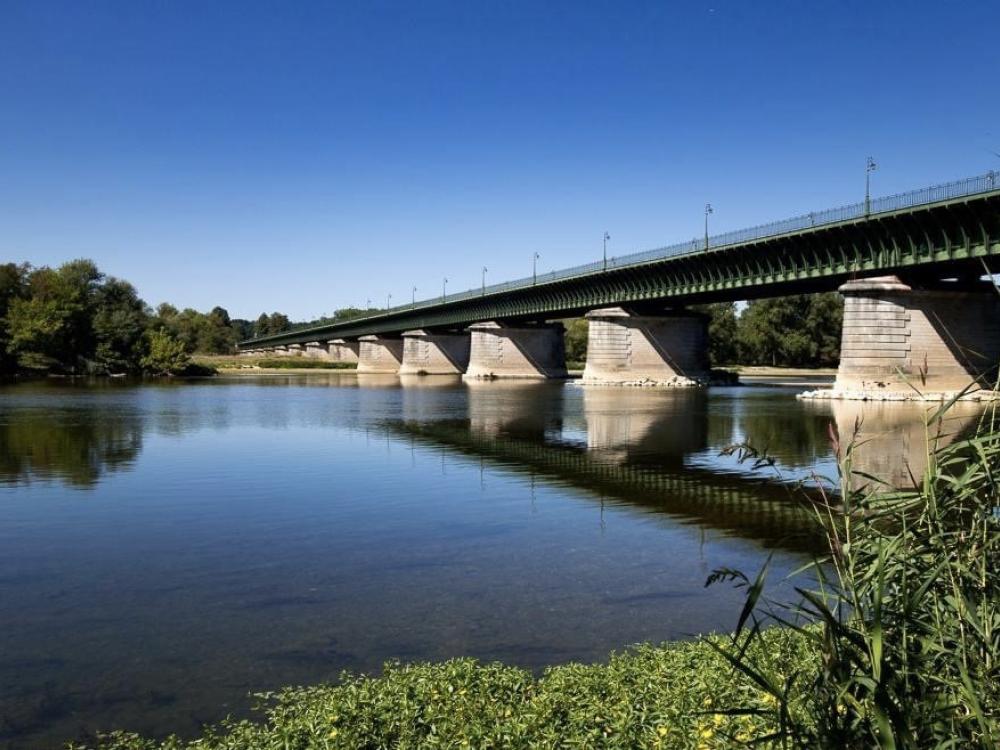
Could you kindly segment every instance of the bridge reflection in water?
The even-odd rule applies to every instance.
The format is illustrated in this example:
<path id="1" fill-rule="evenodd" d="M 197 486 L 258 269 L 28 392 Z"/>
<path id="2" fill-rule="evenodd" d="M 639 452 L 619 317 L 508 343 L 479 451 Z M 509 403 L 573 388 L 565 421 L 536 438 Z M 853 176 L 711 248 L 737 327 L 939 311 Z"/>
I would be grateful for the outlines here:
<path id="1" fill-rule="evenodd" d="M 838 482 L 831 434 L 838 434 L 843 444 L 855 437 L 854 471 L 874 476 L 895 487 L 906 487 L 926 469 L 929 436 L 942 446 L 971 432 L 984 410 L 983 404 L 956 403 L 937 428 L 926 423 L 937 407 L 911 402 L 812 401 L 780 400 L 780 412 L 747 407 L 753 396 L 725 397 L 730 392 L 689 389 L 571 388 L 542 383 L 466 382 L 467 418 L 455 417 L 453 410 L 440 408 L 446 395 L 455 395 L 457 380 L 418 378 L 404 385 L 402 420 L 386 420 L 386 430 L 412 441 L 480 459 L 493 466 L 531 476 L 533 480 L 584 489 L 595 501 L 664 514 L 786 550 L 813 551 L 819 541 L 812 503 L 819 497 L 818 484 Z M 764 450 L 776 461 L 773 467 L 755 468 L 719 454 L 723 448 L 745 441 Z M 427 398 L 425 389 L 437 389 L 441 398 Z M 856 488 L 871 481 L 854 476 Z M 434 413 L 451 413 L 435 420 Z"/>

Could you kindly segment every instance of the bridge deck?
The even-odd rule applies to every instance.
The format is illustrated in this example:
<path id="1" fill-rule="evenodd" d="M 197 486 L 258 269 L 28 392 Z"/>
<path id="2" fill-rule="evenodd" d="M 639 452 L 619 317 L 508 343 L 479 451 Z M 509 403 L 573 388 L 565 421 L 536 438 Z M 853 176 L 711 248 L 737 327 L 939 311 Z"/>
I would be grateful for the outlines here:
<path id="1" fill-rule="evenodd" d="M 571 316 L 604 306 L 664 304 L 677 305 L 831 290 L 852 276 L 902 272 L 937 274 L 979 274 L 996 271 L 1000 246 L 1000 173 L 991 172 L 977 177 L 763 225 L 647 251 L 508 282 L 388 309 L 378 314 L 339 323 L 303 328 L 241 342 L 241 347 L 290 344 L 425 328 L 459 327 L 486 320 L 540 320 Z"/>

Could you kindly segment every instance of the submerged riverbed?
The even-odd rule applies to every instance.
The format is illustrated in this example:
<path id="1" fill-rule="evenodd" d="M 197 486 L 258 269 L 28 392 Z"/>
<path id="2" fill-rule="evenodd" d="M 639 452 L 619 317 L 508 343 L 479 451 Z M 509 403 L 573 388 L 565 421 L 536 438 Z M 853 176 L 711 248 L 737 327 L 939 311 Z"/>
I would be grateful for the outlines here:
<path id="1" fill-rule="evenodd" d="M 843 434 L 862 421 L 872 444 L 867 470 L 898 478 L 921 468 L 924 405 L 797 402 L 798 387 L 748 386 L 702 390 L 587 389 L 564 383 L 517 384 L 320 373 L 153 384 L 40 382 L 0 386 L 0 748 L 51 746 L 99 729 L 194 733 L 201 724 L 247 711 L 250 692 L 335 679 L 342 669 L 375 672 L 386 659 L 419 660 L 468 655 L 536 668 L 572 660 L 594 661 L 637 641 L 659 641 L 733 627 L 742 593 L 725 587 L 703 587 L 708 573 L 721 566 L 755 571 L 771 553 L 774 581 L 791 571 L 817 544 L 798 484 L 837 472 L 828 437 L 831 423 Z M 776 467 L 754 471 L 719 451 L 745 439 L 770 452 Z"/>

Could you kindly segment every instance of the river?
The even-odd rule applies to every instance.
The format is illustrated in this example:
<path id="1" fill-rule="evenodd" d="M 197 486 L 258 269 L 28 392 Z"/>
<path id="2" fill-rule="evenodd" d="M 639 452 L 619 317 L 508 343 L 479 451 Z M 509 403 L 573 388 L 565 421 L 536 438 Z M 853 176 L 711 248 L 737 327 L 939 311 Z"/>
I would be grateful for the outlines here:
<path id="1" fill-rule="evenodd" d="M 756 571 L 770 554 L 774 595 L 790 596 L 784 577 L 820 546 L 803 493 L 837 471 L 829 436 L 863 422 L 871 439 L 869 469 L 900 479 L 922 467 L 924 406 L 796 401 L 801 386 L 752 385 L 699 391 L 580 387 L 571 383 L 466 383 L 448 378 L 361 377 L 349 372 L 152 383 L 49 381 L 0 385 L 0 748 L 54 746 L 99 729 L 122 728 L 158 735 L 173 731 L 191 736 L 201 724 L 248 711 L 252 691 L 336 679 L 341 670 L 377 672 L 385 660 L 437 660 L 464 654 L 536 668 L 572 660 L 594 661 L 638 641 L 662 641 L 734 626 L 742 592 L 703 583 L 715 567 Z M 768 451 L 776 463 L 758 469 L 719 452 L 744 439 Z"/>

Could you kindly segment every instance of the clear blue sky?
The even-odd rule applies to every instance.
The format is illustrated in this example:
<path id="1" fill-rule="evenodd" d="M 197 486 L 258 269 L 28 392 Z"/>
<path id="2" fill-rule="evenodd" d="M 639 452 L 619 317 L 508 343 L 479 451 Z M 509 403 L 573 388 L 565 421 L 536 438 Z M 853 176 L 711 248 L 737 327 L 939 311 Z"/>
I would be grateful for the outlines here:
<path id="1" fill-rule="evenodd" d="M 875 155 L 874 194 L 892 193 L 1000 168 L 1000 45 L 1000 2 L 536 2 L 185 2 L 0 0 L 0 259 L 53 265 L 74 257 L 91 257 L 108 273 L 132 280 L 145 300 L 207 310 L 218 303 L 240 318 L 278 309 L 303 320 L 352 304 L 408 301 L 413 284 L 421 297 L 439 294 L 445 274 L 452 292 L 478 285 L 484 263 L 491 282 L 530 274 L 533 251 L 541 252 L 540 271 L 600 258 L 602 231 L 611 231 L 610 255 L 654 247 L 700 235 L 705 201 L 714 205 L 712 231 L 723 231 L 862 199 L 865 156 Z"/>

